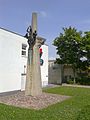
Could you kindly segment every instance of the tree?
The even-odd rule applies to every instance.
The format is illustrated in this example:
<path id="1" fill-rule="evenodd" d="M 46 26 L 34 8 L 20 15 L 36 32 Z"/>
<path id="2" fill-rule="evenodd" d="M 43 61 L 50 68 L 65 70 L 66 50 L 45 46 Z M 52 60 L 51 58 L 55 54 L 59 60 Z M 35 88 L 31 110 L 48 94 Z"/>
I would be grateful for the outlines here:
<path id="1" fill-rule="evenodd" d="M 84 63 L 79 67 L 82 67 L 82 69 L 87 70 L 89 70 L 90 62 L 90 31 L 88 32 L 84 32 L 84 36 L 82 38 L 82 49 L 83 53 L 82 51 L 82 56 L 84 59 L 84 61 L 81 61 Z"/>
<path id="2" fill-rule="evenodd" d="M 66 65 L 71 64 L 72 66 L 74 78 L 74 84 L 75 82 L 75 78 L 76 78 L 75 74 L 78 67 L 78 62 L 79 64 L 81 55 L 80 51 L 81 52 L 82 41 L 81 43 L 82 39 L 82 32 L 78 32 L 75 28 L 70 27 L 68 28 L 63 28 L 64 33 L 60 33 L 59 37 L 55 38 L 53 45 L 56 46 L 57 52 L 57 53 L 59 56 L 58 60 L 57 58 L 56 61 L 57 63 L 62 64 L 68 64 Z"/>

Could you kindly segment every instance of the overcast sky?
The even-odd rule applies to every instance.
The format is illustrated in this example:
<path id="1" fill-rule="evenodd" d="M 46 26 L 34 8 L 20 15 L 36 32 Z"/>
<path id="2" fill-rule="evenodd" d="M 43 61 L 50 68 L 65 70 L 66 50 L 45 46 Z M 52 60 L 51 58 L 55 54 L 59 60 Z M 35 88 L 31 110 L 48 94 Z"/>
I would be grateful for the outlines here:
<path id="1" fill-rule="evenodd" d="M 54 39 L 58 36 L 61 31 L 62 33 L 62 27 L 67 27 L 71 26 L 76 28 L 79 32 L 80 30 L 85 31 L 89 31 L 90 29 L 90 0 L 0 0 L 0 27 L 7 29 L 20 34 L 23 35 L 25 35 L 27 27 L 31 24 L 31 18 L 32 12 L 37 12 L 38 14 L 38 35 L 43 37 L 46 38 L 47 41 L 46 42 L 49 46 L 49 59 L 54 58 L 56 57 L 56 53 L 55 48 L 52 44 Z"/>

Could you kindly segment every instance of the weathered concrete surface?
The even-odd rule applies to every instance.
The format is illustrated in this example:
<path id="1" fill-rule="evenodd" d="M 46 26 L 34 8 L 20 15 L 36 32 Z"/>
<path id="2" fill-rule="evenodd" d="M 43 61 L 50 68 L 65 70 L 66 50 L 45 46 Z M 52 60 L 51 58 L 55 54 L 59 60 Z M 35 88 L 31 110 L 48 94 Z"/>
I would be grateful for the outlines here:
<path id="1" fill-rule="evenodd" d="M 41 78 L 40 61 L 39 48 L 39 47 L 41 44 L 40 40 L 38 39 L 37 38 L 35 44 L 32 49 L 29 50 L 28 48 L 28 54 L 27 69 L 26 80 L 25 95 L 29 95 L 36 96 L 42 94 Z M 32 29 L 33 33 L 35 31 L 37 31 L 37 15 L 38 14 L 34 13 L 32 15 Z"/>
<path id="2" fill-rule="evenodd" d="M 32 21 L 31 25 L 32 29 L 32 32 L 37 31 L 38 31 L 37 28 L 37 13 L 32 13 Z"/>
<path id="3" fill-rule="evenodd" d="M 33 58 L 30 57 L 34 55 L 32 54 L 31 50 L 28 49 L 28 55 L 27 66 L 26 79 L 25 91 L 25 95 L 33 95 L 31 94 L 32 80 L 32 74 L 33 64 L 32 61 L 33 63 Z"/>

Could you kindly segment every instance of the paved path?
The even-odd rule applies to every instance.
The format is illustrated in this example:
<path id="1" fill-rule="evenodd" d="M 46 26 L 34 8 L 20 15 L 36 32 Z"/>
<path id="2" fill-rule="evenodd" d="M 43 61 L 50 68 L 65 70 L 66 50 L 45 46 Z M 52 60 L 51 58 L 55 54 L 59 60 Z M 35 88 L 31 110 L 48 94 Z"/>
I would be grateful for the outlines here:
<path id="1" fill-rule="evenodd" d="M 17 93 L 21 90 L 15 90 L 17 91 L 13 91 L 0 93 L 0 97 L 9 96 Z"/>
<path id="2" fill-rule="evenodd" d="M 90 88 L 90 86 L 84 85 L 78 85 L 66 84 L 62 84 L 62 86 L 66 86 L 77 87 L 89 88 Z"/>

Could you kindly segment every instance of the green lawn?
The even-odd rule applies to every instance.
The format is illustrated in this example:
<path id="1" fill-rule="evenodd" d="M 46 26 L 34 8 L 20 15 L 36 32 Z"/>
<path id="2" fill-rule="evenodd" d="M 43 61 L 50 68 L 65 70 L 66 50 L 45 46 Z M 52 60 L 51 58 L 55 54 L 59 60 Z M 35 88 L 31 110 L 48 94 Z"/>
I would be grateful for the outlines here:
<path id="1" fill-rule="evenodd" d="M 46 92 L 58 94 L 73 96 L 71 98 L 60 103 L 58 103 L 42 110 L 38 110 L 38 111 L 36 110 L 24 109 L 14 107 L 1 104 L 0 105 L 0 120 L 90 120 L 90 89 L 86 88 L 82 88 L 66 87 L 59 87 L 55 88 L 50 88 L 43 90 Z"/>

